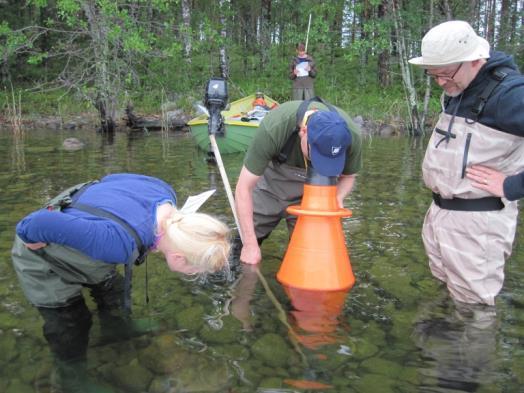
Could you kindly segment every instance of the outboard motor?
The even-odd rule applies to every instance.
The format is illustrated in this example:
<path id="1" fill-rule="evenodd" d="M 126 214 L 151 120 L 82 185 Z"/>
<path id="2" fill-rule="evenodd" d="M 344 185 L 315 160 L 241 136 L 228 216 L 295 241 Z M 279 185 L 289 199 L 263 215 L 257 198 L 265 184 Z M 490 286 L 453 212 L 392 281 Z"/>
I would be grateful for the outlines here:
<path id="1" fill-rule="evenodd" d="M 227 105 L 228 97 L 227 84 L 224 78 L 212 78 L 207 83 L 204 101 L 204 104 L 209 113 L 208 128 L 208 134 L 224 135 L 225 128 L 223 118 L 220 112 L 225 109 Z"/>

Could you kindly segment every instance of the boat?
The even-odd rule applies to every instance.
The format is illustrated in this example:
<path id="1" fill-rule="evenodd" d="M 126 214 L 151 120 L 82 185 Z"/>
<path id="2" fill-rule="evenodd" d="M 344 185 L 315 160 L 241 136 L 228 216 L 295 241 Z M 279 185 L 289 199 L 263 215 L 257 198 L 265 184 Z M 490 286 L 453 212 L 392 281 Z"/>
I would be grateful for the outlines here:
<path id="1" fill-rule="evenodd" d="M 221 112 L 224 122 L 225 128 L 223 133 L 216 133 L 216 141 L 221 154 L 228 154 L 246 151 L 258 128 L 261 120 L 268 111 L 278 106 L 278 102 L 266 95 L 263 96 L 266 106 L 252 106 L 256 99 L 260 99 L 260 93 L 253 94 L 232 102 L 228 106 L 225 110 Z M 208 130 L 208 114 L 203 114 L 189 121 L 190 130 L 199 148 L 207 152 L 211 152 Z"/>

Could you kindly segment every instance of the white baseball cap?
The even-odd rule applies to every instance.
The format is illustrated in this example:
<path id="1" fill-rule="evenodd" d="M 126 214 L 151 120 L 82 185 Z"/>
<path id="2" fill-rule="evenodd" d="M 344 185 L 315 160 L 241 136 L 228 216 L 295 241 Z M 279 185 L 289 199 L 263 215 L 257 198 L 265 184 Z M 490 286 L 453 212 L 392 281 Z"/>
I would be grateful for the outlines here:
<path id="1" fill-rule="evenodd" d="M 483 38 L 477 35 L 469 23 L 456 20 L 458 21 L 450 21 L 439 24 L 428 31 L 422 40 L 421 48 L 422 56 L 410 59 L 409 63 L 422 66 L 443 66 L 451 64 L 489 58 L 490 46 L 488 42 Z"/>

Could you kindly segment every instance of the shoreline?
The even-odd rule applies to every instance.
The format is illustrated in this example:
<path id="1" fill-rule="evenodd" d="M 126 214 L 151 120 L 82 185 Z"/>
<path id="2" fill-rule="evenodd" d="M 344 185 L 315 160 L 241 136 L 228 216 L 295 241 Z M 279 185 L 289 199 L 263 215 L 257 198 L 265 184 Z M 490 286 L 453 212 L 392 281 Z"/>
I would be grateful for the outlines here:
<path id="1" fill-rule="evenodd" d="M 97 133 L 100 127 L 100 122 L 98 113 L 92 112 L 85 112 L 83 113 L 60 116 L 39 115 L 35 114 L 21 118 L 18 123 L 23 131 L 28 131 L 41 128 L 59 131 L 64 130 L 94 129 Z M 167 121 L 162 121 L 161 115 L 146 115 L 138 117 L 139 121 L 134 124 L 130 124 L 128 117 L 124 114 L 117 118 L 115 132 L 124 132 L 144 130 L 149 131 L 159 131 L 168 124 L 167 130 L 171 131 L 180 132 L 189 132 L 189 127 L 187 123 L 194 117 L 190 114 L 179 110 L 166 113 Z M 401 119 L 393 119 L 388 123 L 378 123 L 371 120 L 366 120 L 361 116 L 357 116 L 352 119 L 360 128 L 363 137 L 369 136 L 390 137 L 408 135 L 408 132 Z M 0 118 L 0 130 L 5 131 L 13 131 L 15 127 L 12 122 L 7 117 L 2 115 Z"/>

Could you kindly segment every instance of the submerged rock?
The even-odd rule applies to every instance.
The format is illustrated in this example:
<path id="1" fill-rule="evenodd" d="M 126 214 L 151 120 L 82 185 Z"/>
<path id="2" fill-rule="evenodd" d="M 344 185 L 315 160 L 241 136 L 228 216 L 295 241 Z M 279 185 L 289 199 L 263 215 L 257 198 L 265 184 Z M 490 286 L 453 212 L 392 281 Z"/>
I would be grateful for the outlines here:
<path id="1" fill-rule="evenodd" d="M 228 368 L 226 363 L 221 360 L 215 360 L 203 354 L 190 351 L 178 344 L 174 336 L 164 335 L 154 339 L 153 344 L 139 353 L 140 364 L 156 375 L 153 380 L 149 389 L 154 392 L 221 392 L 226 391 L 232 377 L 232 373 Z"/>
<path id="2" fill-rule="evenodd" d="M 205 322 L 204 318 L 205 314 L 204 308 L 202 305 L 198 305 L 186 309 L 178 313 L 175 317 L 177 324 L 179 328 L 188 330 L 191 332 L 195 332 L 202 328 Z"/>
<path id="3" fill-rule="evenodd" d="M 75 151 L 80 150 L 85 147 L 85 143 L 76 138 L 68 138 L 64 140 L 62 144 L 62 148 L 67 151 Z"/>
<path id="4" fill-rule="evenodd" d="M 147 390 L 153 378 L 153 374 L 148 370 L 138 364 L 129 364 L 116 367 L 112 370 L 112 376 L 114 381 L 127 392 L 143 392 Z"/>
<path id="5" fill-rule="evenodd" d="M 255 342 L 252 348 L 253 353 L 266 364 L 275 367 L 286 366 L 291 355 L 289 346 L 288 346 L 283 338 L 278 335 L 273 333 L 265 334 L 265 335 Z"/>
<path id="6" fill-rule="evenodd" d="M 231 316 L 226 316 L 221 319 L 221 323 L 213 324 L 208 323 L 204 326 L 200 332 L 201 336 L 205 339 L 206 342 L 222 344 L 226 344 L 231 343 L 238 341 L 240 333 L 242 329 L 242 323 L 235 318 Z"/>

